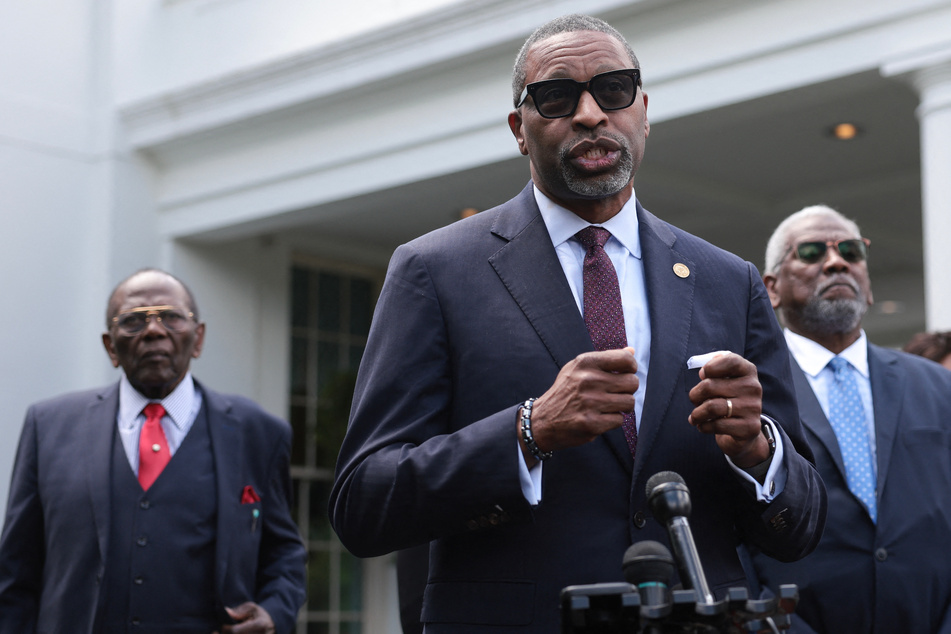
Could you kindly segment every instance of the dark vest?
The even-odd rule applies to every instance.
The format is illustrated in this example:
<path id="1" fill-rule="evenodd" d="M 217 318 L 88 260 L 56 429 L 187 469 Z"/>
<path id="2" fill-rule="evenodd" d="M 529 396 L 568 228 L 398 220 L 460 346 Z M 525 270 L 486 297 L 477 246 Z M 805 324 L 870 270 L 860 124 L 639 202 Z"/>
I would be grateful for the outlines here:
<path id="1" fill-rule="evenodd" d="M 208 634 L 218 629 L 219 617 L 215 587 L 217 497 L 214 466 L 206 409 L 204 405 L 195 422 L 171 460 L 147 492 L 143 491 L 130 467 L 117 433 L 113 435 L 111 521 L 103 587 L 104 602 L 97 631 L 107 634 L 126 632 L 165 634 Z"/>

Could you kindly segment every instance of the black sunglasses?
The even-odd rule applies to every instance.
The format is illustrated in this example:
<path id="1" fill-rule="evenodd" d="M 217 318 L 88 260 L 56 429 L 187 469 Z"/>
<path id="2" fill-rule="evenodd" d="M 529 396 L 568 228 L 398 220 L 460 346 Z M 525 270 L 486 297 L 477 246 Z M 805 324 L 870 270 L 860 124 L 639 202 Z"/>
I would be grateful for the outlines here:
<path id="1" fill-rule="evenodd" d="M 517 107 L 521 106 L 530 95 L 537 111 L 542 117 L 551 119 L 569 116 L 575 112 L 583 91 L 587 90 L 602 110 L 607 111 L 618 110 L 630 107 L 634 102 L 640 81 L 640 69 L 624 69 L 599 74 L 594 76 L 586 82 L 580 82 L 567 78 L 546 80 L 528 84 L 522 91 Z"/>
<path id="2" fill-rule="evenodd" d="M 827 250 L 830 246 L 836 248 L 840 256 L 848 263 L 855 263 L 867 260 L 870 240 L 865 238 L 849 239 L 831 241 L 812 241 L 802 242 L 790 248 L 787 252 L 795 251 L 797 258 L 804 263 L 811 264 L 818 262 L 826 256 Z"/>

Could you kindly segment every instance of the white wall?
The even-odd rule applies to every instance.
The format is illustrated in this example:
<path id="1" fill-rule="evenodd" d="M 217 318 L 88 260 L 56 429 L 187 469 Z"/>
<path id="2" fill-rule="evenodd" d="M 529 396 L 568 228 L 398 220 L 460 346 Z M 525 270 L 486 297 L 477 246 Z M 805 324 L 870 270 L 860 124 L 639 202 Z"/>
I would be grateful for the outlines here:
<path id="1" fill-rule="evenodd" d="M 4 240 L 0 255 L 0 297 L 5 298 L 0 316 L 0 348 L 4 362 L 0 374 L 0 494 L 0 507 L 5 508 L 8 478 L 23 416 L 29 403 L 62 392 L 95 385 L 109 375 L 110 365 L 98 339 L 103 327 L 109 228 L 101 202 L 109 197 L 111 163 L 101 147 L 102 128 L 96 113 L 104 85 L 98 67 L 104 50 L 99 46 L 109 5 L 95 0 L 0 2 L 0 86 L 0 205 Z"/>

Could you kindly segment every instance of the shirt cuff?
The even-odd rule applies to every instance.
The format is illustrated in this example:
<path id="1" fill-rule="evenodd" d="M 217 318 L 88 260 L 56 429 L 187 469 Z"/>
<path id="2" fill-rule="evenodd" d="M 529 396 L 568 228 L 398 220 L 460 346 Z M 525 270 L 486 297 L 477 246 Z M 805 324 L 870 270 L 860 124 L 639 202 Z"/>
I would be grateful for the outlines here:
<path id="1" fill-rule="evenodd" d="M 754 490 L 757 501 L 769 503 L 781 494 L 784 489 L 788 476 L 788 472 L 783 459 L 784 452 L 782 436 L 779 432 L 776 422 L 762 414 L 761 419 L 764 424 L 769 425 L 776 443 L 776 447 L 763 483 L 761 484 L 746 471 L 738 467 L 726 456 L 727 461 L 731 468 L 743 479 L 752 485 Z"/>
<path id="2" fill-rule="evenodd" d="M 540 461 L 531 469 L 528 468 L 521 447 L 517 440 L 516 449 L 518 454 L 519 466 L 519 474 L 522 493 L 530 505 L 534 506 L 540 503 L 542 490 L 541 483 L 542 466 L 544 462 Z"/>

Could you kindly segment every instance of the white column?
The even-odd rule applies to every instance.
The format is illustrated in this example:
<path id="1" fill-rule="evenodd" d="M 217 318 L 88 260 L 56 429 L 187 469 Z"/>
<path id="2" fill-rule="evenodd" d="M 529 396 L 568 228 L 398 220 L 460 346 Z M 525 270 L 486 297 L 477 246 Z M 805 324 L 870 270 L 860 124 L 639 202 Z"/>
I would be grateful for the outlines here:
<path id="1" fill-rule="evenodd" d="M 951 49 L 944 49 L 884 66 L 882 72 L 885 76 L 904 75 L 919 94 L 920 104 L 916 111 L 920 124 L 923 248 L 926 327 L 929 331 L 951 329 L 951 212 Z"/>
<path id="2" fill-rule="evenodd" d="M 926 315 L 927 330 L 951 330 L 951 249 L 948 242 L 951 237 L 951 61 L 939 65 L 917 71 L 913 77 L 913 82 L 921 97 L 921 103 L 917 111 L 920 123 L 921 149 L 922 198 Z"/>

